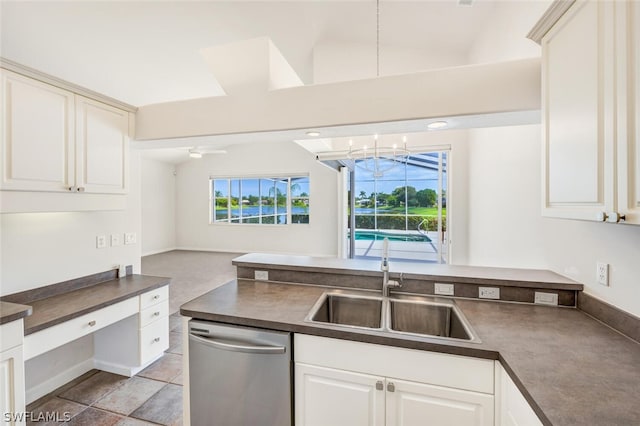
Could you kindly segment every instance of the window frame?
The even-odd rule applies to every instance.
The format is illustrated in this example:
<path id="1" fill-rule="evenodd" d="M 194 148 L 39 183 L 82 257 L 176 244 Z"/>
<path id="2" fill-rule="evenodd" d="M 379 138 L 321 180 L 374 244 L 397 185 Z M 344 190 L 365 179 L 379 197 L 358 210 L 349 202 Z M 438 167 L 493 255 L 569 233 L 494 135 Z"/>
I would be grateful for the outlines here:
<path id="1" fill-rule="evenodd" d="M 292 173 L 284 175 L 280 173 L 269 174 L 265 173 L 248 175 L 247 174 L 239 175 L 209 175 L 209 225 L 221 225 L 236 226 L 241 225 L 267 227 L 271 226 L 280 227 L 309 225 L 311 213 L 310 178 L 309 173 Z M 248 218 L 242 216 L 242 201 L 245 196 L 242 192 L 242 182 L 245 180 L 258 180 L 258 196 L 263 199 L 261 192 L 261 180 L 272 180 L 276 189 L 279 181 L 286 184 L 286 223 L 277 223 L 277 217 L 283 215 L 278 213 L 277 191 L 274 191 L 274 213 L 266 216 L 274 218 L 274 223 L 262 223 L 262 208 L 260 208 L 258 213 L 259 223 L 251 223 L 243 221 Z M 309 187 L 306 198 L 308 199 L 307 210 L 308 221 L 304 223 L 292 222 L 293 211 L 292 180 L 306 177 Z M 226 219 L 220 220 L 215 220 L 215 209 L 216 201 L 214 180 L 227 180 L 227 215 Z M 237 217 L 237 221 L 232 221 L 233 218 L 231 214 L 232 206 L 231 199 L 235 198 L 232 193 L 231 186 L 233 181 L 238 181 L 239 216 Z M 297 200 L 301 197 L 295 197 Z"/>

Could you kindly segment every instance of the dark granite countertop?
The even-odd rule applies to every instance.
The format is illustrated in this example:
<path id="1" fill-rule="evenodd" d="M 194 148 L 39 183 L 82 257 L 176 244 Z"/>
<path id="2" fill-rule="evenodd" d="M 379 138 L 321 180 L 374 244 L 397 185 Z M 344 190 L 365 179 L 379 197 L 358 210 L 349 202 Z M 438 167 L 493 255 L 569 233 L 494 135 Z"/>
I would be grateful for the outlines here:
<path id="1" fill-rule="evenodd" d="M 549 270 L 509 268 L 442 264 L 433 264 L 402 262 L 390 262 L 390 271 L 392 275 L 402 272 L 405 278 L 451 281 L 463 283 L 526 287 L 548 288 L 583 291 L 583 285 L 575 281 Z M 327 272 L 338 274 L 355 274 L 380 276 L 380 260 L 344 259 L 329 257 L 318 257 L 253 253 L 249 253 L 233 259 L 233 264 L 237 266 L 258 268 L 263 267 L 267 269 L 282 269 L 290 271 Z"/>
<path id="2" fill-rule="evenodd" d="M 171 278 L 140 275 L 130 275 L 123 278 L 111 280 L 44 298 L 29 303 L 33 310 L 33 314 L 26 318 L 24 335 L 27 335 L 119 302 L 165 285 L 169 284 Z"/>
<path id="3" fill-rule="evenodd" d="M 13 303 L 2 301 L 0 301 L 0 324 L 4 324 L 10 322 L 26 317 L 32 313 L 32 309 L 31 306 Z"/>
<path id="4" fill-rule="evenodd" d="M 615 331 L 576 309 L 532 305 L 456 299 L 457 303 L 481 339 L 482 343 L 467 343 L 444 339 L 418 337 L 305 322 L 304 319 L 319 296 L 329 288 L 307 285 L 284 284 L 248 280 L 232 281 L 181 306 L 181 315 L 207 320 L 386 345 L 499 360 L 544 423 L 548 425 L 640 425 L 640 406 L 637 402 L 640 394 L 640 344 Z"/>

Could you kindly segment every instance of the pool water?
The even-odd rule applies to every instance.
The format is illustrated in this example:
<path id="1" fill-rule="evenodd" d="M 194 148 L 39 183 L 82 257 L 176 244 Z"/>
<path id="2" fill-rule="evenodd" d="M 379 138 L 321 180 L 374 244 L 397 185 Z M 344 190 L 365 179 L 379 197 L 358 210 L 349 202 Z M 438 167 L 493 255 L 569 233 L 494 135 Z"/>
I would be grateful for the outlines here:
<path id="1" fill-rule="evenodd" d="M 390 241 L 417 242 L 431 242 L 431 239 L 425 235 L 419 234 L 408 234 L 388 232 L 370 230 L 372 231 L 365 231 L 357 230 L 355 233 L 355 240 L 374 241 L 382 240 L 386 237 Z"/>

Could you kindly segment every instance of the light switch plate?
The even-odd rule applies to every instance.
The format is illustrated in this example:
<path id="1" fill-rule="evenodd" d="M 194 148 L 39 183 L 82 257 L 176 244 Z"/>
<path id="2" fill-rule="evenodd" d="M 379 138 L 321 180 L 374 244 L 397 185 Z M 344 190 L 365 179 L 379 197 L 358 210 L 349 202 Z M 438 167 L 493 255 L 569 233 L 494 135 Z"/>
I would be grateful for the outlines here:
<path id="1" fill-rule="evenodd" d="M 113 247 L 122 245 L 121 244 L 121 239 L 119 234 L 112 234 L 111 237 L 111 246 Z"/>
<path id="2" fill-rule="evenodd" d="M 496 299 L 496 300 L 500 299 L 500 289 L 495 287 L 479 287 L 479 298 L 484 299 Z"/>
<path id="3" fill-rule="evenodd" d="M 434 286 L 434 294 L 438 295 L 442 295 L 453 296 L 455 291 L 454 290 L 454 284 L 446 283 L 438 283 L 436 282 Z"/>

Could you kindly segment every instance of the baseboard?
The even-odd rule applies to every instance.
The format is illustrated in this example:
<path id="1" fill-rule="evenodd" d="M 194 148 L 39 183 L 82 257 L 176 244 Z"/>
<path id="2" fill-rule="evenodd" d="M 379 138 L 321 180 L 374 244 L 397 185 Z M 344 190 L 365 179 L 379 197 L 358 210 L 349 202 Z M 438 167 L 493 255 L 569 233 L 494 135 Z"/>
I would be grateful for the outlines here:
<path id="1" fill-rule="evenodd" d="M 180 250 L 176 247 L 169 247 L 171 248 L 167 248 L 156 250 L 148 251 L 141 254 L 141 257 L 164 253 L 176 250 Z"/>
<path id="2" fill-rule="evenodd" d="M 137 374 L 141 371 L 146 368 L 151 364 L 156 361 L 164 355 L 164 353 L 160 354 L 144 364 L 140 366 L 132 367 L 119 364 L 112 363 L 100 360 L 94 360 L 94 368 L 103 371 L 124 376 L 131 377 Z"/>
<path id="3" fill-rule="evenodd" d="M 94 368 L 94 358 L 90 358 L 80 363 L 75 365 L 70 368 L 31 388 L 26 390 L 26 405 L 48 394 L 61 386 L 86 373 Z"/>
<path id="4" fill-rule="evenodd" d="M 247 254 L 250 253 L 264 253 L 280 255 L 303 256 L 317 257 L 332 258 L 336 256 L 335 254 L 328 254 L 291 252 L 289 251 L 280 251 L 274 250 L 264 251 L 252 249 L 242 250 L 236 250 L 218 249 L 195 247 L 190 247 L 180 246 L 175 248 L 175 250 L 189 251 L 204 252 L 227 253 Z"/>

